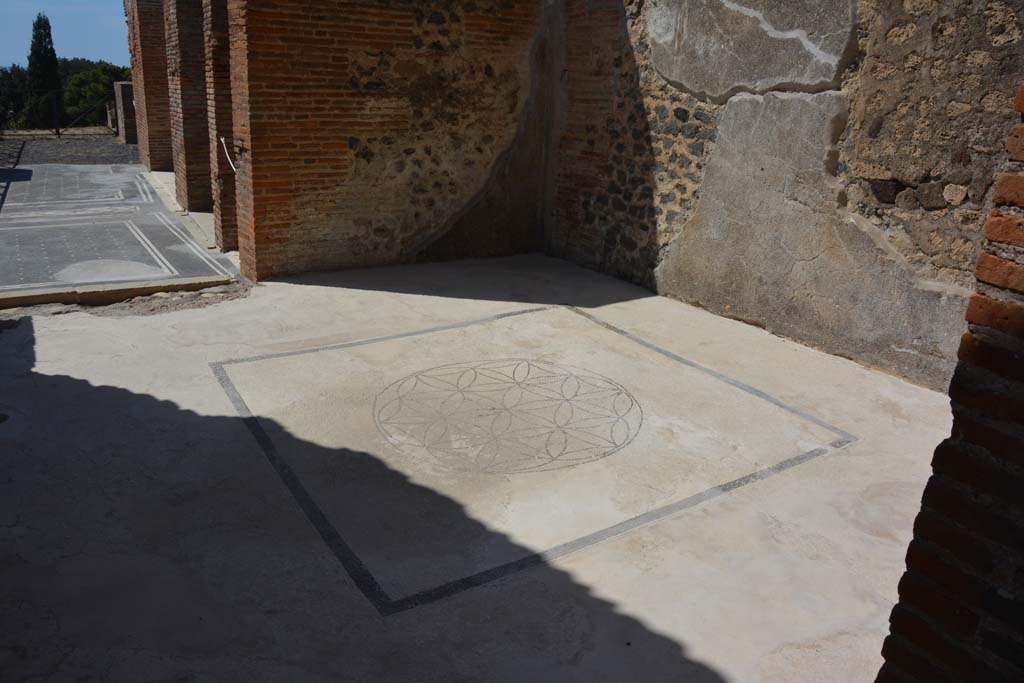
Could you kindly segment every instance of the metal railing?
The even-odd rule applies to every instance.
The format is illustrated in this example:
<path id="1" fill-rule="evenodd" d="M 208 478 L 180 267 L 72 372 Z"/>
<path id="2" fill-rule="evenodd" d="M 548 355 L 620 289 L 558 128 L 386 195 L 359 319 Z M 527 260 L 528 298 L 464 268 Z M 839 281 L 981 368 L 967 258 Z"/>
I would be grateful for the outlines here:
<path id="1" fill-rule="evenodd" d="M 65 88 L 50 90 L 25 90 L 30 100 L 32 95 L 43 96 L 50 96 L 52 119 L 52 129 L 58 139 L 62 138 L 62 133 L 73 127 L 83 119 L 93 113 L 98 109 L 105 106 L 114 101 L 113 95 L 100 99 L 83 111 L 69 124 L 62 126 L 61 121 Z"/>

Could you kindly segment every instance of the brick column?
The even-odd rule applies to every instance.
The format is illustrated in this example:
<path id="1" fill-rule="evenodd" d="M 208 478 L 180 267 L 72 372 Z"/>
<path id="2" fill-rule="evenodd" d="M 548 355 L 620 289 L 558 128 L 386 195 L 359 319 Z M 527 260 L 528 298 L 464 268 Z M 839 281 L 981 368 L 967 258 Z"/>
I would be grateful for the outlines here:
<path id="1" fill-rule="evenodd" d="M 137 144 L 138 140 L 133 88 L 132 82 L 114 82 L 118 138 L 123 144 Z"/>
<path id="2" fill-rule="evenodd" d="M 140 161 L 152 171 L 173 171 L 173 160 L 171 148 L 170 123 L 163 5 L 162 0 L 125 0 L 124 4 L 129 33 L 133 85 Z"/>
<path id="3" fill-rule="evenodd" d="M 208 125 L 210 141 L 211 187 L 213 199 L 216 243 L 223 252 L 238 249 L 235 197 L 235 175 L 225 153 L 223 139 L 229 150 L 233 147 L 233 138 L 229 36 L 228 25 L 227 0 L 203 0 Z"/>
<path id="4" fill-rule="evenodd" d="M 164 9 L 167 55 L 168 86 L 170 101 L 171 138 L 175 175 L 176 199 L 186 209 L 192 211 L 207 211 L 212 209 L 210 154 L 206 98 L 206 71 L 203 32 L 203 0 L 165 0 Z"/>
<path id="5" fill-rule="evenodd" d="M 230 82 L 232 101 L 232 128 L 234 143 L 232 150 L 237 171 L 235 179 L 236 217 L 238 247 L 240 267 L 243 276 L 257 281 L 263 274 L 257 271 L 256 256 L 256 222 L 253 205 L 253 178 L 251 158 L 252 128 L 250 120 L 249 60 L 250 44 L 248 25 L 248 0 L 228 0 L 229 51 L 230 55 Z"/>
<path id="6" fill-rule="evenodd" d="M 899 587 L 900 600 L 891 613 L 891 632 L 882 650 L 886 661 L 877 679 L 879 683 L 915 681 L 1024 681 L 1024 143 L 1024 126 L 1017 125 L 1010 134 L 1008 165 L 996 180 L 993 209 L 985 227 L 986 240 L 976 268 L 977 288 L 966 313 L 969 330 L 962 339 L 959 364 L 950 389 L 955 423 L 950 437 L 937 448 L 907 558 L 907 568 Z M 1024 115 L 1024 84 L 1016 100 L 1016 110 Z"/>

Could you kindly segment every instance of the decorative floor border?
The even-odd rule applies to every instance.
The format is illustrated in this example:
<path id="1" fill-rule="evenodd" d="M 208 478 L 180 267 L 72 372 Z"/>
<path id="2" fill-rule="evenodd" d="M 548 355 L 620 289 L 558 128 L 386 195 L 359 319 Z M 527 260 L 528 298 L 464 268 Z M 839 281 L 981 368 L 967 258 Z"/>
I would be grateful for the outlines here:
<path id="1" fill-rule="evenodd" d="M 238 274 L 226 263 L 216 258 L 200 245 L 170 216 L 159 206 L 142 208 L 148 204 L 156 204 L 155 191 L 143 174 L 136 174 L 130 182 L 139 194 L 138 198 L 125 198 L 124 189 L 118 190 L 115 197 L 99 199 L 81 199 L 17 203 L 6 202 L 5 207 L 41 207 L 73 204 L 77 206 L 60 206 L 50 211 L 21 211 L 5 213 L 0 217 L 0 233 L 21 230 L 50 230 L 66 228 L 124 225 L 163 272 L 163 276 L 153 274 L 135 277 L 116 278 L 94 282 L 74 282 L 52 281 L 0 285 L 0 292 L 15 292 L 25 290 L 67 289 L 70 293 L 77 288 L 182 279 L 195 279 L 207 276 L 182 276 L 180 272 L 139 226 L 140 222 L 148 230 L 166 229 L 176 244 L 180 242 L 184 249 L 196 256 L 213 277 L 234 280 Z M 130 219 L 119 214 L 133 214 Z M 113 174 L 113 166 L 108 169 Z"/>
<path id="2" fill-rule="evenodd" d="M 118 226 L 123 226 L 139 243 L 157 266 L 168 279 L 180 276 L 180 272 L 170 263 L 153 243 L 138 227 L 134 221 L 110 221 L 96 223 L 17 226 L 6 226 L 0 227 L 0 232 L 20 230 L 51 230 L 60 228 Z M 68 287 L 97 284 L 116 284 L 163 279 L 151 274 L 137 276 L 107 279 L 96 282 L 71 283 L 62 281 L 57 281 L 22 283 L 13 285 L 0 285 L 0 291 L 9 291 L 55 287 Z"/>
<path id="3" fill-rule="evenodd" d="M 512 574 L 552 561 L 630 532 L 727 494 L 739 488 L 774 476 L 853 444 L 860 439 L 850 433 L 745 383 L 674 353 L 573 306 L 557 305 L 530 308 L 442 326 L 362 340 L 325 345 L 210 363 L 211 370 L 228 398 L 295 501 L 361 592 L 382 616 L 389 616 L 438 601 L 477 587 L 492 583 Z M 549 549 L 401 598 L 390 597 L 319 507 L 285 457 L 281 454 L 228 375 L 228 366 L 356 347 L 482 325 L 513 317 L 559 309 L 569 311 L 677 363 L 701 372 L 833 433 L 837 438 L 830 443 L 730 481 Z"/>

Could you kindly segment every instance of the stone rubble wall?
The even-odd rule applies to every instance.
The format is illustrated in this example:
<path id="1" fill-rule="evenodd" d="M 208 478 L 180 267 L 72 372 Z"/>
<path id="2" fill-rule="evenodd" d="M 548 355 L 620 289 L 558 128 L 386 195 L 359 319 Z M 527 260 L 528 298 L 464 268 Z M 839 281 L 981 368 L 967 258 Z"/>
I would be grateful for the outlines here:
<path id="1" fill-rule="evenodd" d="M 974 263 L 981 240 L 978 217 L 991 199 L 990 172 L 1005 154 L 1000 141 L 1008 124 L 1013 85 L 1024 73 L 1023 0 L 906 0 L 900 3 L 871 0 L 567 0 L 566 101 L 554 163 L 557 188 L 546 209 L 549 252 L 632 280 L 663 293 L 941 389 L 951 376 Z"/>
<path id="2" fill-rule="evenodd" d="M 1013 84 L 1024 70 L 1024 2 L 971 0 L 882 3 L 861 2 L 861 66 L 845 81 L 851 102 L 851 116 L 844 147 L 844 179 L 852 207 L 883 232 L 887 240 L 923 278 L 972 288 L 973 266 L 981 241 L 980 226 L 995 167 L 1002 157 L 1005 132 L 1012 121 Z"/>
<path id="3" fill-rule="evenodd" d="M 968 330 L 960 341 L 959 362 L 950 390 L 954 419 L 952 435 L 937 448 L 906 560 L 907 569 L 899 585 L 899 601 L 890 614 L 890 634 L 883 647 L 885 663 L 877 679 L 878 683 L 909 681 L 1024 681 L 1024 485 L 1024 146 L 1020 145 L 1024 127 L 1019 122 L 1012 130 L 1007 147 L 1009 157 L 996 181 L 991 211 L 984 226 L 983 249 L 977 262 L 975 290 L 967 312 Z M 1024 83 L 1019 88 L 1015 107 L 1018 121 L 1024 119 Z"/>
<path id="4" fill-rule="evenodd" d="M 567 0 L 563 111 L 558 112 L 559 130 L 556 153 L 549 158 L 555 169 L 549 174 L 555 184 L 547 210 L 546 244 L 549 253 L 632 280 L 647 287 L 655 288 L 654 272 L 661 250 L 676 236 L 693 210 L 703 176 L 702 168 L 716 136 L 715 108 L 670 85 L 652 68 L 645 28 L 647 18 L 642 3 L 598 2 L 591 0 Z"/>

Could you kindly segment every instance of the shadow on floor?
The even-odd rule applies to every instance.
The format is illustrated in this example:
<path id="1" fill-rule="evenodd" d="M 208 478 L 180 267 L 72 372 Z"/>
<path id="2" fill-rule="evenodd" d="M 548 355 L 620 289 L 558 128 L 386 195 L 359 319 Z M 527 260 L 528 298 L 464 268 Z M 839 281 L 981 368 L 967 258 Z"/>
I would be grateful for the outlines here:
<path id="1" fill-rule="evenodd" d="M 31 180 L 33 175 L 32 171 L 27 169 L 5 168 L 0 168 L 0 211 L 2 211 L 8 196 L 11 185 L 16 182 L 26 182 Z"/>
<path id="2" fill-rule="evenodd" d="M 687 658 L 683 646 L 623 614 L 563 571 L 544 564 L 431 603 L 384 617 L 357 587 L 368 579 L 343 567 L 345 547 L 289 490 L 288 469 L 269 465 L 245 419 L 202 415 L 151 396 L 36 371 L 32 319 L 0 323 L 0 441 L 0 658 L 4 680 L 345 681 L 724 681 L 714 670 Z M 415 506 L 415 513 L 450 530 L 452 538 L 475 538 L 473 552 L 516 555 L 532 552 L 469 517 L 458 503 L 412 482 L 369 453 L 327 448 L 297 439 L 273 421 L 258 422 L 283 459 L 300 450 L 308 457 L 343 463 L 337 471 L 363 482 L 361 500 L 344 503 L 386 515 L 391 506 Z"/>
<path id="3" fill-rule="evenodd" d="M 6 140 L 0 139 L 0 168 L 13 168 L 19 164 L 26 142 L 19 140 Z"/>
<path id="4" fill-rule="evenodd" d="M 82 135 L 66 134 L 59 139 L 51 135 L 29 134 L 11 139 L 8 132 L 9 139 L 0 139 L 0 166 L 53 164 L 72 165 L 88 165 L 139 164 L 137 145 L 121 143 L 117 137 L 111 133 L 100 135 Z M 6 163 L 13 158 L 18 160 L 14 163 Z"/>
<path id="5" fill-rule="evenodd" d="M 23 182 L 31 180 L 32 174 L 31 170 L 14 168 L 19 164 L 25 144 L 21 141 L 10 141 L 0 140 L 0 210 L 2 210 L 12 183 L 17 182 Z"/>
<path id="6" fill-rule="evenodd" d="M 313 286 L 390 292 L 449 298 L 559 305 L 570 305 L 588 308 L 655 296 L 647 289 L 606 276 L 560 259 L 535 253 L 515 256 L 396 266 L 311 274 L 274 279 L 274 281 Z"/>

